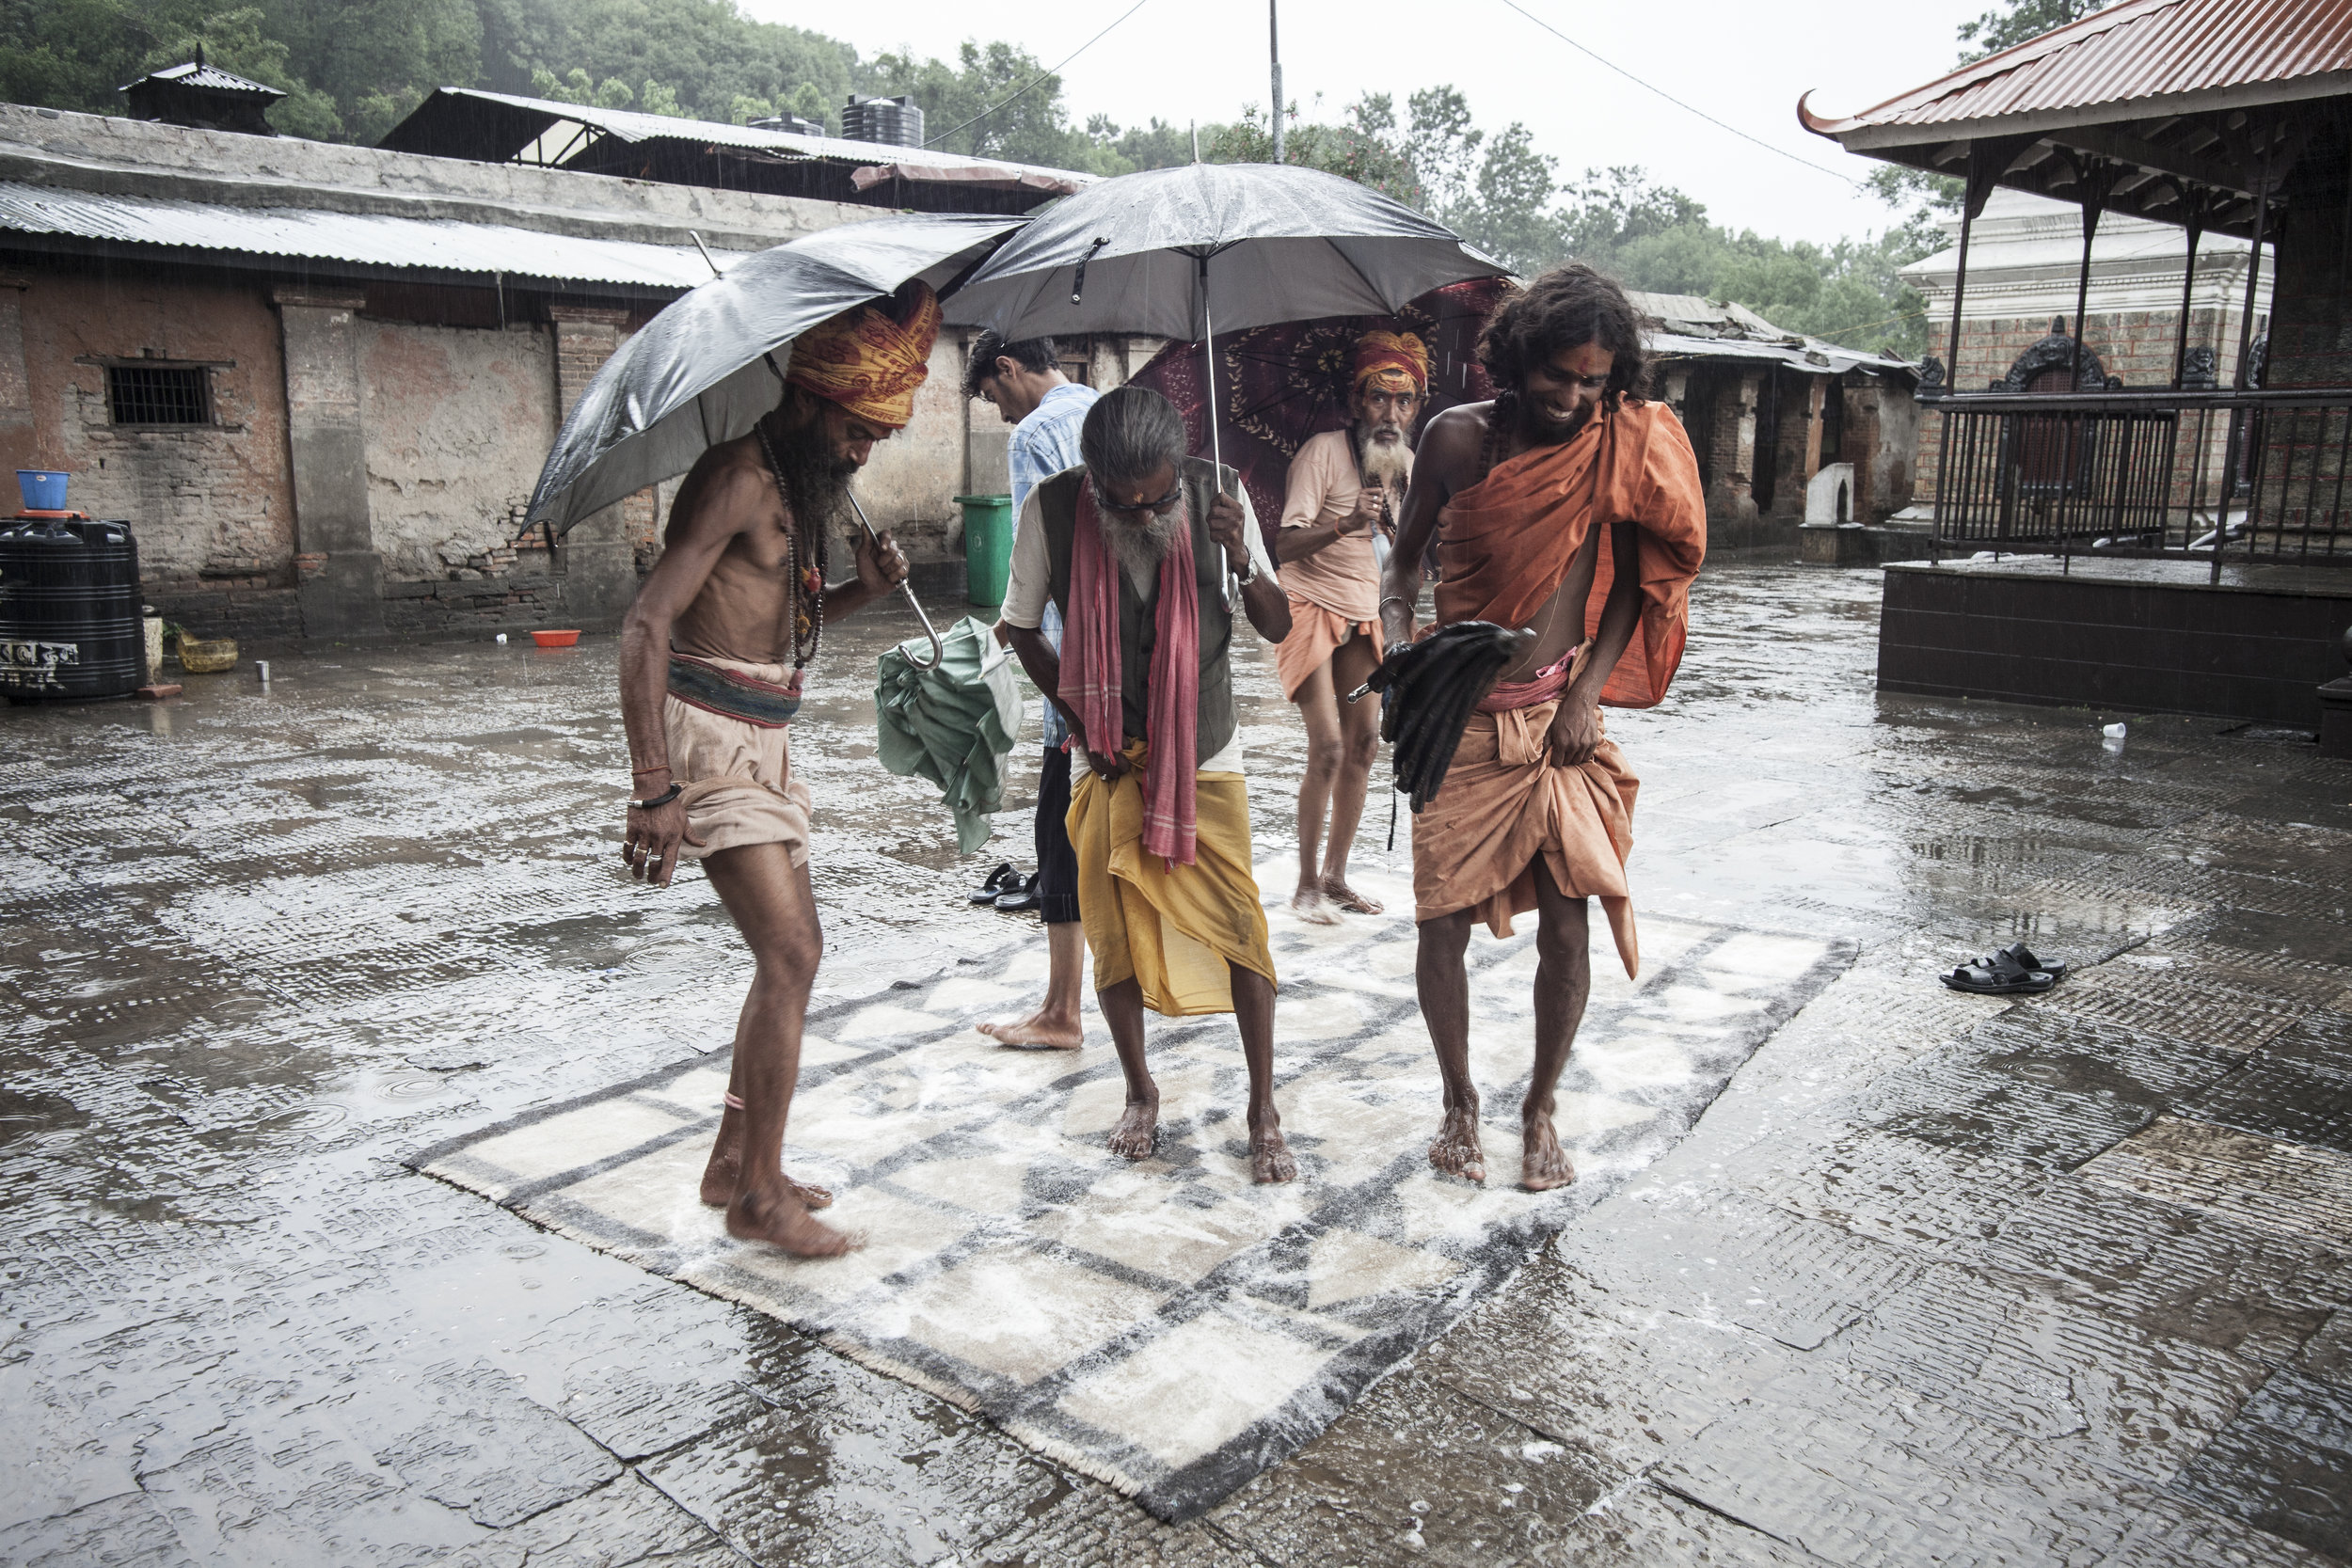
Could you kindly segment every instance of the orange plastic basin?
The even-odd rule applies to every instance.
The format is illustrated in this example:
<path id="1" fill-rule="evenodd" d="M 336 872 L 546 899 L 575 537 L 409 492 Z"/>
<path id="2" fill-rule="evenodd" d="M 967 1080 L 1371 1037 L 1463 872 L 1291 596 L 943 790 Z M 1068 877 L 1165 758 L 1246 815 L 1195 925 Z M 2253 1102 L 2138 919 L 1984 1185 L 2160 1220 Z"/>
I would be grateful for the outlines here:
<path id="1" fill-rule="evenodd" d="M 568 647 L 576 644 L 580 634 L 577 628 L 557 630 L 532 630 L 532 635 L 535 643 L 542 647 Z"/>

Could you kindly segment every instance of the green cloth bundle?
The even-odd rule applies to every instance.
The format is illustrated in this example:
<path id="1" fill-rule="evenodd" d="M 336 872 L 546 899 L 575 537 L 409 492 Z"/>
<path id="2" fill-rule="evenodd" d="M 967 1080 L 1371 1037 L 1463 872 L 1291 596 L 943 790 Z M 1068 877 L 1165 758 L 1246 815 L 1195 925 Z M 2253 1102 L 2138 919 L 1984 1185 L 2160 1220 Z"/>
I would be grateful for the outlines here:
<path id="1" fill-rule="evenodd" d="M 932 670 L 918 669 L 910 654 L 928 652 L 928 638 L 911 639 L 878 657 L 876 695 L 879 760 L 895 776 L 920 776 L 937 784 L 954 818 L 961 852 L 970 853 L 985 844 L 991 833 L 989 816 L 1002 807 L 1006 758 L 1014 747 L 1024 708 L 1009 656 L 996 646 L 988 626 L 967 615 L 942 633 L 943 656 Z"/>

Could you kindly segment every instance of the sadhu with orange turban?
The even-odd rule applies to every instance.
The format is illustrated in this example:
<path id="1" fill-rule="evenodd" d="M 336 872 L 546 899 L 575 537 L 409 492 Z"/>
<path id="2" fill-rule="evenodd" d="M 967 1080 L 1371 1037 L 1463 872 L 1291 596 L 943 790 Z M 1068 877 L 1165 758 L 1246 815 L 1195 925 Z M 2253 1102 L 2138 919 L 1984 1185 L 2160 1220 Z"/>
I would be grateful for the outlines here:
<path id="1" fill-rule="evenodd" d="M 942 309 L 932 289 L 917 279 L 890 299 L 842 312 L 802 334 L 793 346 L 786 381 L 841 406 L 865 422 L 896 431 L 910 423 L 914 395 L 927 377 L 929 357 L 942 326 Z"/>
<path id="2" fill-rule="evenodd" d="M 624 619 L 620 662 L 621 705 L 631 779 L 622 854 L 635 876 L 666 887 L 681 856 L 701 856 L 708 879 L 751 951 L 753 981 L 737 1027 L 733 1078 L 699 1191 L 702 1203 L 723 1208 L 728 1235 L 796 1256 L 834 1256 L 853 1242 L 812 1216 L 831 1196 L 786 1176 L 780 1151 L 820 939 L 809 882 L 813 796 L 792 763 L 791 732 L 824 631 L 903 585 L 909 563 L 887 531 L 857 534 L 853 573 L 829 571 L 830 546 L 848 515 L 849 484 L 879 441 L 908 424 L 942 323 L 938 299 L 919 281 L 882 300 L 838 314 L 799 336 L 784 375 L 789 390 L 744 434 L 706 450 L 675 494 L 659 556 Z"/>
<path id="3" fill-rule="evenodd" d="M 1359 392 L 1368 386 L 1376 390 L 1424 396 L 1428 378 L 1428 353 L 1418 335 L 1372 330 L 1361 336 L 1355 350 L 1351 386 Z"/>
<path id="4" fill-rule="evenodd" d="M 1379 558 L 1375 542 L 1389 533 L 1410 480 L 1412 454 L 1409 438 L 1428 380 L 1428 351 L 1416 335 L 1375 328 L 1361 334 L 1354 348 L 1347 377 L 1351 425 L 1306 440 L 1291 464 L 1277 546 L 1292 615 L 1292 630 L 1277 649 L 1278 673 L 1286 696 L 1299 706 L 1307 730 L 1309 759 L 1298 800 L 1299 873 L 1292 908 L 1303 920 L 1337 924 L 1344 912 L 1378 913 L 1381 906 L 1348 885 L 1347 863 L 1367 792 L 1379 720 L 1377 704 L 1344 704 L 1339 695 L 1357 687 L 1376 664 Z"/>

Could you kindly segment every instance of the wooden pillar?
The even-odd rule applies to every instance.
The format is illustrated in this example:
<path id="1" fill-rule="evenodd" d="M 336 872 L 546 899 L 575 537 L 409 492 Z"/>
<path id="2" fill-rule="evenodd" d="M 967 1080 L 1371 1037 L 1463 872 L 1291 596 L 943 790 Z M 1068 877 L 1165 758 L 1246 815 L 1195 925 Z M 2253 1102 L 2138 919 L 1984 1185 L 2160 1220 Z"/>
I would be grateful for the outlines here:
<path id="1" fill-rule="evenodd" d="M 1804 478 L 1808 485 L 1820 470 L 1827 377 L 1812 375 L 1809 379 L 1808 420 L 1804 463 Z"/>

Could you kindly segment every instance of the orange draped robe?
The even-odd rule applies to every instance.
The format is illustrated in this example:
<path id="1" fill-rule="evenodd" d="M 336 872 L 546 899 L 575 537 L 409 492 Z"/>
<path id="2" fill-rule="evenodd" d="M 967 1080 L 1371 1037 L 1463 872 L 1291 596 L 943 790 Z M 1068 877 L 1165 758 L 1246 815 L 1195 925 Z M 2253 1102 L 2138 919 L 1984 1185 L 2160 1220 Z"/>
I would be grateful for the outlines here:
<path id="1" fill-rule="evenodd" d="M 1558 590 L 1591 531 L 1601 529 L 1583 630 L 1590 644 L 1617 575 L 1610 526 L 1628 519 L 1636 525 L 1640 626 L 1600 693 L 1604 705 L 1646 708 L 1663 700 L 1687 638 L 1689 588 L 1705 556 L 1703 483 L 1679 420 L 1664 404 L 1629 400 L 1562 445 L 1538 448 L 1498 465 L 1483 482 L 1456 494 L 1440 515 L 1437 621 L 1484 620 L 1524 627 Z M 1558 887 L 1569 895 L 1600 897 L 1629 976 L 1638 973 L 1638 945 L 1625 873 L 1637 781 L 1614 743 L 1604 738 L 1592 760 L 1574 768 L 1554 768 L 1545 760 L 1544 740 L 1559 704 L 1552 702 L 1499 713 L 1473 713 L 1439 793 L 1414 821 L 1413 845 L 1417 918 L 1426 920 L 1470 909 L 1500 938 L 1511 935 L 1513 916 L 1536 909 L 1534 864 L 1541 858 Z"/>

